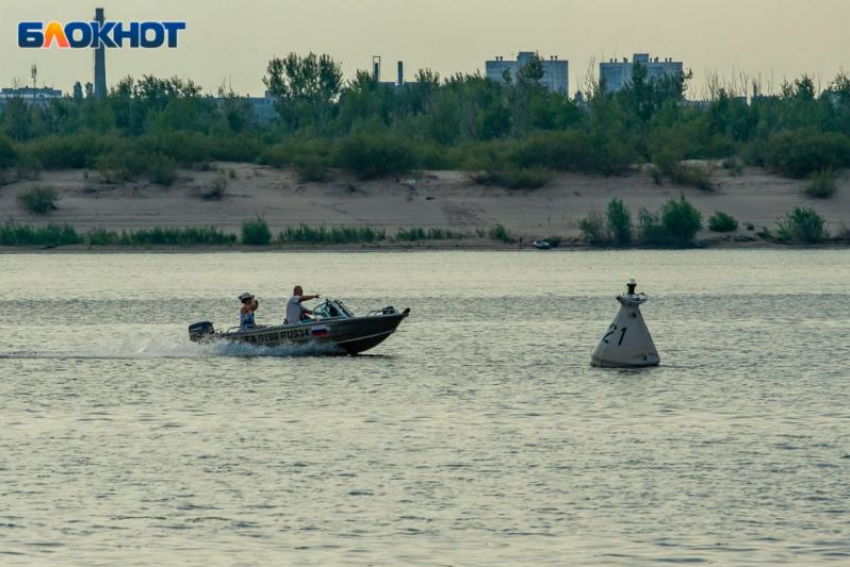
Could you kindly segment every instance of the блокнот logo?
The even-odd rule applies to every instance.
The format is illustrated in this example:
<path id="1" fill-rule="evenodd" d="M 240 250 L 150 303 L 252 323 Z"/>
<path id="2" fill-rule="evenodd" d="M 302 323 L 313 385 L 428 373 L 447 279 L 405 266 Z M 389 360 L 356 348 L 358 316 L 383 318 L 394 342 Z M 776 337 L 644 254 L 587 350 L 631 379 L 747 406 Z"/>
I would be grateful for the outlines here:
<path id="1" fill-rule="evenodd" d="M 128 45 L 132 48 L 157 48 L 162 47 L 177 48 L 178 32 L 186 29 L 186 22 L 162 22 L 156 21 L 134 22 L 119 22 L 75 21 L 64 24 L 54 21 L 45 24 L 45 22 L 19 22 L 18 27 L 18 45 L 22 48 L 49 48 L 56 44 L 60 49 L 71 48 L 120 48 Z"/>

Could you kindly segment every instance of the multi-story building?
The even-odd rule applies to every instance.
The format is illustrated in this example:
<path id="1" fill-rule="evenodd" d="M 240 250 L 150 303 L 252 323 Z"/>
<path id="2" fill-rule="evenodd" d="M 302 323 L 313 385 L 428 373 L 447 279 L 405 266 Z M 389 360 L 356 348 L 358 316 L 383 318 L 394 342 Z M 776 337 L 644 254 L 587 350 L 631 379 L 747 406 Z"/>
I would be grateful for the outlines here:
<path id="1" fill-rule="evenodd" d="M 8 87 L 0 89 L 0 111 L 4 108 L 9 100 L 17 99 L 27 104 L 32 104 L 40 106 L 46 106 L 51 100 L 60 99 L 63 95 L 61 90 L 45 87 L 41 88 L 27 87 Z"/>
<path id="2" fill-rule="evenodd" d="M 631 62 L 626 58 L 620 61 L 614 59 L 600 64 L 600 80 L 604 87 L 605 92 L 617 92 L 630 83 L 636 65 L 640 65 L 646 69 L 648 80 L 658 80 L 666 76 L 675 76 L 683 74 L 683 63 L 674 61 L 670 57 L 659 61 L 658 57 L 652 58 L 646 53 L 634 54 Z"/>
<path id="3" fill-rule="evenodd" d="M 561 60 L 556 56 L 550 56 L 549 59 L 542 60 L 543 73 L 542 84 L 554 92 L 565 95 L 569 93 L 569 64 L 567 60 Z M 504 81 L 505 73 L 508 72 L 511 79 L 515 80 L 518 71 L 535 56 L 535 52 L 519 52 L 516 60 L 505 60 L 504 57 L 498 56 L 493 60 L 486 61 L 485 66 L 486 77 L 491 80 L 500 83 Z"/>

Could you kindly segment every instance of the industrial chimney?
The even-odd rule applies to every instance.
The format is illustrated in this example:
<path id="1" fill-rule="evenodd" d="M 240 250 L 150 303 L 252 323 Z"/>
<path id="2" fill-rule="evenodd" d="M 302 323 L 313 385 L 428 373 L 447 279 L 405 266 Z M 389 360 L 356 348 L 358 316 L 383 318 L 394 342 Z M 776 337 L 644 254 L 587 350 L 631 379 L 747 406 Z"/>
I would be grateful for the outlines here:
<path id="1" fill-rule="evenodd" d="M 403 61 L 398 61 L 397 70 L 397 82 L 399 87 L 404 86 L 404 65 Z"/>
<path id="2" fill-rule="evenodd" d="M 107 94 L 105 62 L 105 46 L 101 43 L 95 50 L 94 89 L 95 97 L 100 100 L 104 99 Z M 102 25 L 104 22 L 104 8 L 96 8 L 95 20 Z"/>
<path id="3" fill-rule="evenodd" d="M 381 64 L 381 56 L 373 56 L 373 79 L 376 83 L 380 81 Z"/>

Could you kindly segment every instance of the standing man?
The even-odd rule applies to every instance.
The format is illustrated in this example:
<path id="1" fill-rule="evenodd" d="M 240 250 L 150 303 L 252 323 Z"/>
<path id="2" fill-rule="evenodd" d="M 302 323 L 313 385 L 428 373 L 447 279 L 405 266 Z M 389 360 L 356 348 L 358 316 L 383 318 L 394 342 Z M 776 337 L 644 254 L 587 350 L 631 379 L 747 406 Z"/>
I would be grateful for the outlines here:
<path id="1" fill-rule="evenodd" d="M 302 287 L 298 285 L 294 288 L 292 297 L 288 300 L 286 314 L 285 324 L 297 324 L 307 315 L 312 315 L 312 311 L 301 305 L 305 301 L 321 298 L 319 294 L 315 295 L 304 295 Z"/>
<path id="2" fill-rule="evenodd" d="M 255 312 L 258 307 L 258 302 L 253 295 L 248 292 L 244 292 L 238 298 L 242 304 L 240 311 L 240 331 L 250 330 L 256 327 L 255 318 Z"/>

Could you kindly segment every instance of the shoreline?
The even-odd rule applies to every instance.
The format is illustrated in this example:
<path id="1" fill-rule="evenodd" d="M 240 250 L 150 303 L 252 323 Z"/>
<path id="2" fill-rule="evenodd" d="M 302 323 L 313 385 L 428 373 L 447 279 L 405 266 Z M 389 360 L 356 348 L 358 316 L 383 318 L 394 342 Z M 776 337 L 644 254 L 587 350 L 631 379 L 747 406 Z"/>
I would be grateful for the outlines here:
<path id="1" fill-rule="evenodd" d="M 432 244 L 425 245 L 393 244 L 372 245 L 366 244 L 341 244 L 329 245 L 273 244 L 257 246 L 245 245 L 208 245 L 186 246 L 172 245 L 150 246 L 100 246 L 78 245 L 56 246 L 0 246 L 0 255 L 31 254 L 120 254 L 124 253 L 137 254 L 149 253 L 166 254 L 207 253 L 314 253 L 318 252 L 335 253 L 432 252 L 529 252 L 548 253 L 571 252 L 619 252 L 668 251 L 672 252 L 724 250 L 850 250 L 850 241 L 844 240 L 827 241 L 816 244 L 782 243 L 758 239 L 751 241 L 699 241 L 689 247 L 666 247 L 648 246 L 608 247 L 577 243 L 568 243 L 546 251 L 538 250 L 530 245 L 519 246 L 490 242 L 484 242 L 479 245 L 459 244 L 450 245 Z"/>
<path id="2" fill-rule="evenodd" d="M 164 187 L 145 178 L 119 183 L 107 183 L 90 171 L 73 169 L 44 171 L 39 179 L 21 180 L 0 187 L 0 221 L 41 228 L 49 224 L 70 226 L 81 235 L 96 229 L 115 232 L 165 229 L 211 228 L 229 235 L 239 235 L 244 223 L 260 217 L 267 222 L 273 242 L 283 232 L 300 227 L 379 230 L 387 236 L 379 241 L 347 244 L 273 243 L 262 249 L 235 244 L 155 245 L 125 243 L 117 248 L 70 244 L 57 250 L 114 251 L 269 251 L 486 250 L 509 250 L 517 248 L 490 235 L 498 226 L 507 236 L 530 243 L 536 239 L 559 239 L 564 250 L 600 249 L 582 242 L 581 220 L 604 213 L 612 199 L 622 199 L 636 225 L 641 209 L 654 212 L 681 193 L 702 215 L 704 228 L 695 237 L 697 248 L 797 248 L 796 244 L 774 242 L 758 234 L 776 234 L 777 223 L 796 206 L 812 207 L 825 219 L 828 232 L 842 240 L 828 240 L 816 246 L 844 247 L 850 232 L 850 178 L 843 176 L 837 180 L 838 191 L 830 200 L 816 200 L 805 196 L 806 181 L 783 178 L 760 168 L 746 168 L 739 174 L 716 168 L 711 175 L 716 189 L 710 192 L 665 182 L 659 185 L 643 170 L 610 177 L 558 172 L 546 186 L 535 190 L 513 190 L 476 184 L 467 173 L 458 171 L 422 171 L 403 177 L 360 181 L 340 172 L 324 183 L 302 182 L 293 171 L 245 163 L 215 162 L 208 171 L 182 170 L 173 184 Z M 30 214 L 16 199 L 22 192 L 37 186 L 53 187 L 60 197 L 50 215 Z M 706 229 L 708 218 L 718 210 L 732 216 L 740 225 L 733 233 L 714 233 Z M 442 231 L 459 236 L 446 239 L 394 240 L 403 230 Z M 225 171 L 228 182 L 223 195 L 215 201 L 202 196 Z M 45 250 L 40 246 L 22 246 L 22 251 Z"/>

